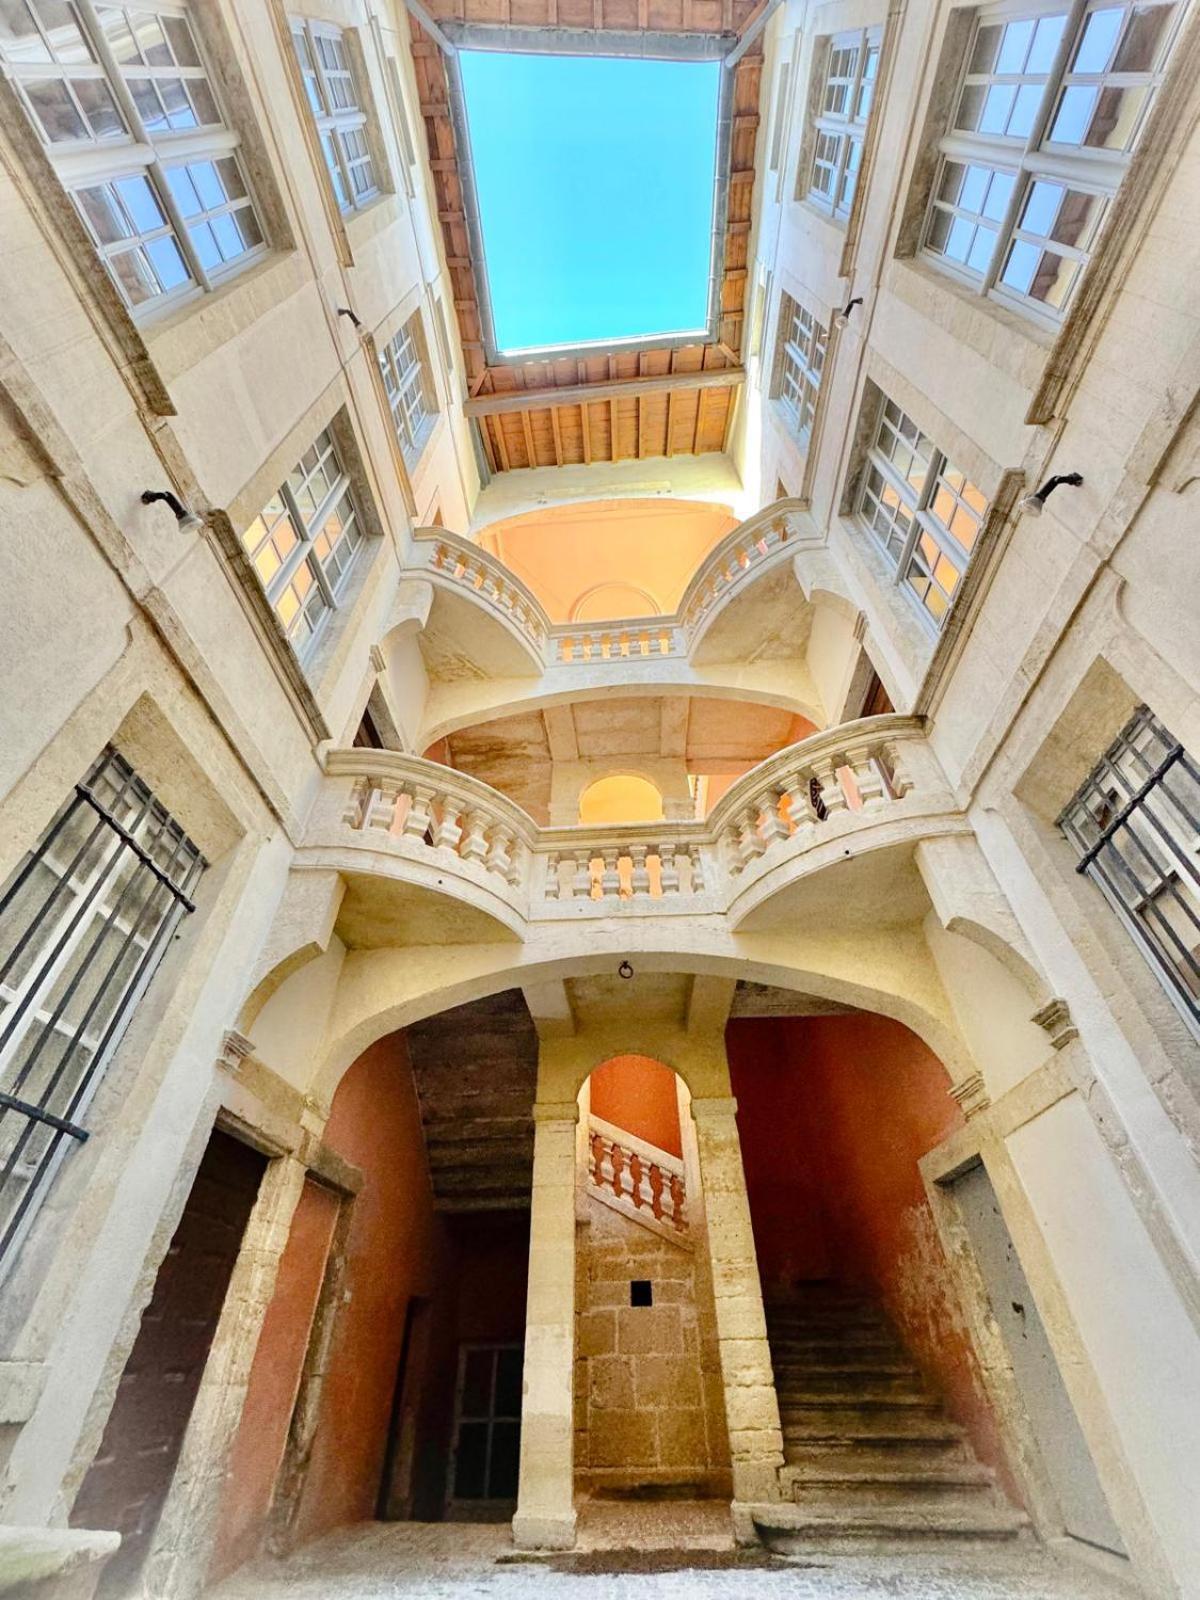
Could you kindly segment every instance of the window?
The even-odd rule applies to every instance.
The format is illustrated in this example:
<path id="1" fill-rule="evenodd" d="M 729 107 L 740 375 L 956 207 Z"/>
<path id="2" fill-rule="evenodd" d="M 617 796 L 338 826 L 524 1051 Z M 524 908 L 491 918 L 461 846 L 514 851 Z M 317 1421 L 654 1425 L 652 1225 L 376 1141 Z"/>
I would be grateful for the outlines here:
<path id="1" fill-rule="evenodd" d="M 828 41 L 828 56 L 814 123 L 811 159 L 807 176 L 807 197 L 842 221 L 849 217 L 861 165 L 863 145 L 879 65 L 881 33 L 877 28 L 836 35 Z"/>
<path id="2" fill-rule="evenodd" d="M 951 130 L 944 139 L 925 230 L 925 249 L 945 266 L 985 293 L 1054 322 L 1063 315 L 1090 255 L 1163 72 L 1178 7 L 1169 0 L 1137 0 L 1119 5 L 1092 0 L 1014 15 L 980 14 L 971 40 Z"/>
<path id="3" fill-rule="evenodd" d="M 779 313 L 777 395 L 799 434 L 807 440 L 813 424 L 827 344 L 827 331 L 814 317 L 787 294 L 782 292 Z"/>
<path id="4" fill-rule="evenodd" d="M 858 511 L 896 569 L 897 580 L 915 600 L 928 620 L 941 627 L 980 532 L 987 505 L 986 497 L 946 457 L 899 407 L 882 396 L 879 418 L 863 475 Z"/>
<path id="5" fill-rule="evenodd" d="M 197 848 L 120 755 L 107 748 L 66 801 L 40 839 L 0 889 L 0 1259 L 10 1260 L 65 1154 L 88 1137 L 82 1121 L 105 1070 L 182 917 L 193 909 L 191 896 L 205 864 Z"/>
<path id="6" fill-rule="evenodd" d="M 781 163 L 786 131 L 786 103 L 790 62 L 785 61 L 780 64 L 777 70 L 773 109 L 773 121 L 768 168 L 772 172 L 778 172 Z"/>
<path id="7" fill-rule="evenodd" d="M 132 311 L 157 310 L 213 285 L 264 247 L 264 239 L 237 151 L 238 139 L 224 122 L 185 6 L 160 0 L 133 8 L 73 0 L 0 0 L 0 59 L 111 276 Z"/>
<path id="8" fill-rule="evenodd" d="M 389 406 L 406 464 L 411 468 L 417 462 L 434 420 L 419 315 L 415 313 L 380 351 L 379 360 Z"/>
<path id="9" fill-rule="evenodd" d="M 242 535 L 243 544 L 293 648 L 302 661 L 308 657 L 339 599 L 364 538 L 348 480 L 330 430 L 323 431 L 275 494 Z"/>
<path id="10" fill-rule="evenodd" d="M 305 90 L 316 125 L 337 202 L 343 212 L 362 206 L 379 192 L 379 184 L 367 137 L 367 115 L 360 98 L 344 35 L 335 27 L 309 20 L 292 22 L 292 32 Z"/>
<path id="11" fill-rule="evenodd" d="M 1060 816 L 1059 826 L 1080 856 L 1077 870 L 1091 879 L 1115 908 L 1166 989 L 1194 1028 L 1200 1022 L 1200 766 L 1146 706 L 1141 706 Z"/>

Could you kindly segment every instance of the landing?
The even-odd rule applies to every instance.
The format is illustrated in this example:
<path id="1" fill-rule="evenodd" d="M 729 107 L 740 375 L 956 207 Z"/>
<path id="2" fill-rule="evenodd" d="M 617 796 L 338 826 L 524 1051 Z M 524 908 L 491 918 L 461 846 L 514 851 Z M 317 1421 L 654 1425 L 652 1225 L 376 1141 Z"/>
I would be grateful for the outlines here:
<path id="1" fill-rule="evenodd" d="M 1128 1600 L 1130 1592 L 1083 1567 L 1059 1563 L 1045 1550 L 1029 1547 L 950 1553 L 786 1559 L 758 1551 L 590 1551 L 544 1560 L 514 1562 L 506 1529 L 496 1526 L 373 1524 L 328 1537 L 283 1565 L 239 1574 L 208 1594 L 207 1600 L 458 1600 L 630 1600 L 764 1600 Z"/>

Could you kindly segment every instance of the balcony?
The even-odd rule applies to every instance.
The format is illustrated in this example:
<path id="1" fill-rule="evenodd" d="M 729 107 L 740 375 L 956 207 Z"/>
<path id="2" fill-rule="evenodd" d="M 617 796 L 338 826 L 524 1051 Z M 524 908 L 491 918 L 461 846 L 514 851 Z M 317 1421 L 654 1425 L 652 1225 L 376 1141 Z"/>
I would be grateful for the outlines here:
<path id="1" fill-rule="evenodd" d="M 721 916 L 733 929 L 797 881 L 856 856 L 967 828 L 917 719 L 890 715 L 859 720 L 814 735 L 775 754 L 739 779 L 704 820 L 625 826 L 539 828 L 521 808 L 485 783 L 443 765 L 391 751 L 340 749 L 326 754 L 327 783 L 312 818 L 297 866 L 333 869 L 355 879 L 367 875 L 468 905 L 520 939 L 536 924 L 620 917 Z"/>

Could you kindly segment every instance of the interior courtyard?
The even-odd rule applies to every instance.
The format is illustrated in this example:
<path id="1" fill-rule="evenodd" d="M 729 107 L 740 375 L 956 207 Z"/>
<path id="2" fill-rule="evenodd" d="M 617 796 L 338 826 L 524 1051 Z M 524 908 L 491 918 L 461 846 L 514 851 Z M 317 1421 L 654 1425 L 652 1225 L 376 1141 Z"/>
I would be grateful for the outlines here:
<path id="1" fill-rule="evenodd" d="M 0 0 L 0 959 L 0 1596 L 23 1600 L 425 1600 L 1200 1600 L 1200 0 Z"/>

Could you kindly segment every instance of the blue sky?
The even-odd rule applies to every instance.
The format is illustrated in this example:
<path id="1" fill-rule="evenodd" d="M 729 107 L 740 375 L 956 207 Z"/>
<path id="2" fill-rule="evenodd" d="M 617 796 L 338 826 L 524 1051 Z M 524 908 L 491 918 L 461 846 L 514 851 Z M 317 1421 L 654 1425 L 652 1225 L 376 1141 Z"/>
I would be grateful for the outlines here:
<path id="1" fill-rule="evenodd" d="M 702 328 L 706 322 L 719 84 L 719 64 L 463 51 L 460 57 L 497 342 L 501 349 L 623 338 Z"/>

